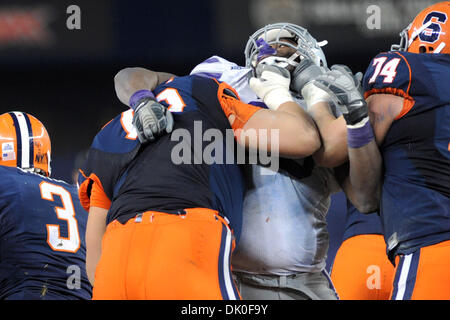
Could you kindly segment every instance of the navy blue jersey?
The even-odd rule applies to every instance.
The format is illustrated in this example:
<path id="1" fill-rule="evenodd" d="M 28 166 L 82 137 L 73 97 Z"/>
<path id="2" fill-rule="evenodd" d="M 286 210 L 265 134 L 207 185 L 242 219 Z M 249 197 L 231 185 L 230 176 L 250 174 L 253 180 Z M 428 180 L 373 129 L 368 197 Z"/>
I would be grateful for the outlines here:
<path id="1" fill-rule="evenodd" d="M 88 281 L 85 269 L 85 257 L 86 251 L 84 238 L 87 220 L 87 212 L 82 208 L 78 198 L 78 191 L 76 187 L 61 181 L 48 178 L 16 168 L 0 166 L 1 183 L 0 188 L 0 299 L 23 297 L 27 299 L 91 299 L 91 287 Z"/>
<path id="2" fill-rule="evenodd" d="M 245 188 L 242 168 L 236 162 L 235 142 L 233 132 L 221 107 L 218 95 L 219 83 L 215 80 L 197 76 L 178 77 L 159 86 L 153 91 L 157 99 L 168 107 L 174 118 L 174 129 L 172 133 L 159 137 L 156 141 L 141 146 L 136 138 L 136 134 L 131 124 L 132 110 L 126 111 L 107 124 L 94 139 L 86 165 L 83 170 L 85 177 L 96 179 L 101 183 L 105 193 L 112 202 L 107 217 L 107 224 L 116 219 L 122 223 L 139 213 L 150 210 L 172 213 L 183 213 L 182 209 L 200 207 L 214 209 L 229 220 L 237 241 L 239 237 L 241 225 L 243 199 Z M 88 192 L 88 188 L 82 185 L 81 190 Z"/>
<path id="3" fill-rule="evenodd" d="M 418 54 L 403 52 L 389 52 L 380 54 L 374 58 L 368 68 L 363 81 L 366 97 L 375 93 L 386 93 L 404 97 L 404 108 L 392 124 L 380 148 L 385 168 L 381 203 L 380 205 L 386 243 L 391 258 L 396 254 L 409 254 L 418 248 L 450 239 L 450 84 L 450 56 L 445 54 Z"/>
<path id="4" fill-rule="evenodd" d="M 382 226 L 380 216 L 375 212 L 368 214 L 364 214 L 360 212 L 353 206 L 351 202 L 347 199 L 346 223 L 344 231 L 343 240 L 344 241 L 349 238 L 357 235 L 370 234 L 383 234 L 382 230 Z"/>

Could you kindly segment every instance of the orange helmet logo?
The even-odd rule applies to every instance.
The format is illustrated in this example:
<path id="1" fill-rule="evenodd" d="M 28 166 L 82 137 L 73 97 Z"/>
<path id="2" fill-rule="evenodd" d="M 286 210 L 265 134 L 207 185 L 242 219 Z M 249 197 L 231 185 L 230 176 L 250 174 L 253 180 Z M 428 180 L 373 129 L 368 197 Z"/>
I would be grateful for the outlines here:
<path id="1" fill-rule="evenodd" d="M 392 46 L 391 50 L 399 50 L 417 53 L 450 53 L 450 1 L 445 1 L 430 6 L 419 13 L 410 25 L 400 33 L 401 39 L 401 44 Z"/>
<path id="2" fill-rule="evenodd" d="M 23 112 L 11 112 L 0 115 L 0 143 L 2 154 L 0 161 L 0 165 L 13 167 L 17 167 L 50 176 L 51 172 L 51 168 L 50 164 L 51 158 L 51 143 L 47 131 L 43 125 L 39 120 L 32 116 Z"/>

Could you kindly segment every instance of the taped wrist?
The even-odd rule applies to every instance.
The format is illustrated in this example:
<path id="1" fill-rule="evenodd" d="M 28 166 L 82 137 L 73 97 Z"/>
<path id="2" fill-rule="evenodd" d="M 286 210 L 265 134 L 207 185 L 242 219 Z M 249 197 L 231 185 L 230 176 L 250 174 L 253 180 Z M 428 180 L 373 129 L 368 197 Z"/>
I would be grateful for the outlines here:
<path id="1" fill-rule="evenodd" d="M 347 137 L 348 147 L 353 148 L 359 148 L 364 146 L 371 142 L 374 138 L 373 130 L 368 117 L 366 117 L 356 124 L 354 125 L 347 125 Z"/>
<path id="2" fill-rule="evenodd" d="M 143 89 L 145 90 L 139 90 L 134 93 L 130 98 L 129 101 L 129 105 L 132 109 L 136 111 L 136 108 L 143 99 L 150 99 L 155 100 L 155 97 L 152 91 Z"/>
<path id="3" fill-rule="evenodd" d="M 277 110 L 281 104 L 288 102 L 292 102 L 294 101 L 291 94 L 290 93 L 287 89 L 283 88 L 277 88 L 267 93 L 263 100 L 267 107 L 272 110 Z"/>

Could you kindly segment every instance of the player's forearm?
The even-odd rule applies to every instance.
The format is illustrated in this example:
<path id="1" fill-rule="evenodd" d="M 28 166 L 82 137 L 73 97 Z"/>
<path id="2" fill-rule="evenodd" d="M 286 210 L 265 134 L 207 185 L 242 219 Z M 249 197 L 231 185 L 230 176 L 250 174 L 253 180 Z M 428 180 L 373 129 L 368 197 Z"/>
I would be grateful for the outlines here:
<path id="1" fill-rule="evenodd" d="M 134 93 L 140 90 L 152 90 L 156 88 L 156 86 L 160 84 L 174 76 L 174 75 L 167 73 L 162 72 L 158 72 L 146 69 L 137 67 L 131 68 L 126 68 L 119 71 L 114 78 L 114 82 L 115 86 L 116 94 L 120 101 L 124 104 L 130 106 L 130 99 Z"/>
<path id="2" fill-rule="evenodd" d="M 318 102 L 310 110 L 310 114 L 316 123 L 321 139 L 321 147 L 313 156 L 317 165 L 331 168 L 336 167 L 344 163 L 348 160 L 347 143 L 347 130 L 345 121 L 342 117 L 336 118 L 330 111 L 328 102 Z"/>
<path id="3" fill-rule="evenodd" d="M 280 156 L 292 158 L 302 158 L 310 155 L 317 151 L 320 146 L 320 141 L 318 133 L 314 123 L 307 113 L 302 110 L 295 102 L 285 102 L 275 111 L 273 110 L 263 109 L 255 113 L 244 126 L 240 136 L 240 143 L 251 149 L 257 149 L 272 152 L 278 152 Z M 254 131 L 258 134 L 258 139 L 249 139 Z"/>
<path id="4" fill-rule="evenodd" d="M 366 145 L 360 148 L 348 148 L 350 167 L 350 177 L 353 182 L 352 184 L 358 187 L 362 187 L 364 185 L 368 186 L 369 191 L 373 190 L 380 180 L 381 174 L 382 161 L 377 144 L 374 139 Z M 371 183 L 367 183 L 368 179 Z"/>
<path id="5" fill-rule="evenodd" d="M 375 211 L 379 205 L 381 186 L 381 180 L 382 160 L 375 140 L 373 140 L 369 143 L 361 148 L 348 148 L 350 164 L 348 182 L 350 184 L 351 192 L 350 198 L 355 206 L 360 212 L 367 213 Z"/>
<path id="6" fill-rule="evenodd" d="M 363 120 L 356 125 L 349 125 L 347 131 L 349 160 L 350 164 L 349 179 L 349 183 L 351 187 L 354 204 L 360 212 L 369 212 L 378 207 L 381 192 L 382 170 L 382 158 L 378 146 L 383 141 L 386 134 L 395 118 L 403 108 L 404 98 L 387 94 L 376 94 L 369 97 L 367 101 L 370 117 Z"/>
<path id="7" fill-rule="evenodd" d="M 104 233 L 106 229 L 106 217 L 108 210 L 101 208 L 95 207 L 91 207 L 89 211 L 89 216 L 86 231 L 86 270 L 88 278 L 91 284 L 94 285 L 95 273 L 96 268 L 101 255 L 102 249 L 102 240 Z"/>

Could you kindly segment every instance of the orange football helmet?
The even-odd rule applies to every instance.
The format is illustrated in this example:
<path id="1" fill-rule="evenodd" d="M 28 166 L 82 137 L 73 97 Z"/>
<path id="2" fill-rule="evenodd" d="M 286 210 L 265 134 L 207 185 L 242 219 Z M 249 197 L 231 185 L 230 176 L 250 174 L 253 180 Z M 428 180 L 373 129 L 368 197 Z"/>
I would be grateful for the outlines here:
<path id="1" fill-rule="evenodd" d="M 51 142 L 47 131 L 43 124 L 36 118 L 24 112 L 10 112 L 0 115 L 0 142 L 2 153 L 0 161 L 0 165 L 20 168 L 38 173 L 49 177 L 51 173 L 51 168 L 50 164 L 51 158 Z"/>
<path id="2" fill-rule="evenodd" d="M 450 54 L 450 1 L 444 1 L 430 6 L 419 13 L 408 27 L 400 33 L 401 40 L 399 45 L 393 45 L 390 50 L 395 50 L 406 51 L 416 53 L 441 53 Z"/>

